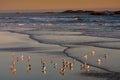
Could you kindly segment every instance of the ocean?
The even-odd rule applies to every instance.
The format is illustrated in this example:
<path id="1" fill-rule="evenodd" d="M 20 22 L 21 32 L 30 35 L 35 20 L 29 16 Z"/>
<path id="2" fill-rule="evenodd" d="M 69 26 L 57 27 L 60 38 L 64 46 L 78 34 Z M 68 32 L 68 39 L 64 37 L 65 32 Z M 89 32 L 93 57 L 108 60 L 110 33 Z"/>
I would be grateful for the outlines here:
<path id="1" fill-rule="evenodd" d="M 119 37 L 120 16 L 118 15 L 102 15 L 100 16 L 96 15 L 82 14 L 62 13 L 5 13 L 7 14 L 3 13 L 5 14 L 0 14 L 0 27 L 9 26 L 19 26 L 32 27 L 39 28 L 37 27 L 41 28 L 40 27 L 45 29 L 46 27 L 47 29 L 49 28 L 51 29 L 64 31 L 66 29 L 78 32 L 80 31 L 84 31 L 83 35 L 98 36 L 112 37 L 119 38 L 120 36 Z M 80 20 L 75 20 L 75 17 L 78 17 L 79 19 Z"/>

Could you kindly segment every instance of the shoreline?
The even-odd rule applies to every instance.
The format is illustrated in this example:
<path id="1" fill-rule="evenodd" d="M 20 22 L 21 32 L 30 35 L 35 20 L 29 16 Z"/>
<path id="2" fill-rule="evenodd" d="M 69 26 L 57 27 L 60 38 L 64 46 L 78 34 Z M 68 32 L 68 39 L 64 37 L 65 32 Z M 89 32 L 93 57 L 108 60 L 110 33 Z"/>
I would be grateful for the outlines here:
<path id="1" fill-rule="evenodd" d="M 67 47 L 63 50 L 63 52 L 66 56 L 71 58 L 74 59 L 75 59 L 81 63 L 85 63 L 83 61 L 78 59 L 74 57 L 69 55 L 66 51 L 67 50 L 71 48 L 72 47 L 68 47 L 60 45 L 59 46 L 63 47 Z M 23 33 L 21 32 L 9 31 L 9 32 L 21 34 L 28 35 L 30 39 L 31 39 L 38 42 L 38 43 L 49 44 L 51 43 L 46 43 L 38 40 L 38 39 L 33 38 L 32 35 L 24 33 L 23 31 Z M 102 70 L 104 70 L 108 72 L 117 73 L 117 72 L 112 71 L 101 67 L 97 66 L 87 63 L 89 65 L 93 67 L 98 68 Z M 53 45 L 57 45 L 59 44 L 51 44 Z"/>

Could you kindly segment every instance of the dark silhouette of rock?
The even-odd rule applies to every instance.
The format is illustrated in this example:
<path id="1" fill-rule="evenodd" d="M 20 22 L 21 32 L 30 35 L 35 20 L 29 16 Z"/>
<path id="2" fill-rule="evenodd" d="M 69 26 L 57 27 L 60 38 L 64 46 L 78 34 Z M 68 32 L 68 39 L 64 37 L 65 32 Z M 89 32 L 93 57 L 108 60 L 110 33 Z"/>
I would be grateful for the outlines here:
<path id="1" fill-rule="evenodd" d="M 113 11 L 93 11 L 95 12 L 91 12 L 90 15 L 113 15 Z"/>
<path id="2" fill-rule="evenodd" d="M 67 10 L 62 12 L 63 13 L 84 13 L 84 11 L 82 10 L 77 10 L 75 11 L 71 10 Z"/>
<path id="3" fill-rule="evenodd" d="M 60 13 L 76 13 L 83 14 L 96 15 L 120 15 L 120 11 L 106 11 L 108 10 L 104 11 L 98 11 L 86 10 L 74 10 L 76 11 L 72 10 L 67 10 Z"/>
<path id="4" fill-rule="evenodd" d="M 115 10 L 114 15 L 120 15 L 120 11 L 116 11 Z"/>

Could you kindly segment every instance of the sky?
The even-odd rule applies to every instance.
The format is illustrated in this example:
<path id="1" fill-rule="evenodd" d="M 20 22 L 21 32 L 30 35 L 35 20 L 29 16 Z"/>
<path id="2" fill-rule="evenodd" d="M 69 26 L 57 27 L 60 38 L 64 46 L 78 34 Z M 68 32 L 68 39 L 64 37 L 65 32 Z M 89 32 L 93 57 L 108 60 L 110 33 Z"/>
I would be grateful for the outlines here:
<path id="1" fill-rule="evenodd" d="M 120 0 L 0 0 L 0 11 L 18 11 L 22 10 L 25 11 L 29 11 L 30 9 L 30 11 L 34 10 L 32 11 L 37 10 L 60 10 L 71 9 L 75 10 L 73 9 L 84 9 L 88 10 L 91 9 L 95 10 L 93 9 L 97 10 L 98 8 L 98 10 L 102 9 L 100 10 L 104 9 L 102 10 L 109 9 L 114 9 L 112 10 L 118 9 L 119 11 L 120 7 Z"/>

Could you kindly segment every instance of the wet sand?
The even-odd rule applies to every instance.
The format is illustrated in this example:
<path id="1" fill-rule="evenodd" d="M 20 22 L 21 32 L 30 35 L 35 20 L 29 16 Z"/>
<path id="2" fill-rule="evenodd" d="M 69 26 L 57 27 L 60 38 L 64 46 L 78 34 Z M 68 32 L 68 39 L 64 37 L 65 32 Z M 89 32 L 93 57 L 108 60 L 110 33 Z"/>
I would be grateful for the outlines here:
<path id="1" fill-rule="evenodd" d="M 105 80 L 105 78 L 100 78 L 82 75 L 81 73 L 84 72 L 80 69 L 80 65 L 81 63 L 77 61 L 75 62 L 74 67 L 72 71 L 68 68 L 65 74 L 66 75 L 63 75 L 59 74 L 59 71 L 62 66 L 62 59 L 66 59 L 68 61 L 72 62 L 73 60 L 73 59 L 66 56 L 63 52 L 66 47 L 62 47 L 58 45 L 48 44 L 39 43 L 31 39 L 30 39 L 28 35 L 18 34 L 19 33 L 4 32 L 0 32 L 1 45 L 0 48 L 0 63 L 3 64 L 0 68 L 1 72 L 2 72 L 0 76 L 2 78 L 0 79 L 9 80 L 9 79 L 16 80 L 27 80 L 25 79 L 34 80 L 32 79 L 40 80 L 38 79 L 45 80 L 69 80 L 75 80 L 82 79 L 86 80 L 90 79 L 101 80 Z M 46 73 L 46 74 L 42 72 L 42 66 L 40 62 L 41 58 L 44 60 L 45 60 L 46 68 L 47 68 Z M 92 67 L 91 69 L 92 69 L 99 72 L 106 72 L 106 71 Z M 15 70 L 11 71 L 10 66 L 12 63 L 13 65 L 15 61 Z M 26 69 L 30 64 L 31 66 L 31 70 L 30 71 L 26 71 Z M 30 56 L 31 56 L 31 59 L 28 63 L 27 57 Z M 22 54 L 24 56 L 24 60 L 22 62 L 21 58 Z M 57 63 L 57 68 L 54 68 L 54 64 Z M 53 64 L 50 63 L 50 60 L 53 59 Z M 12 56 L 14 53 L 14 59 Z M 18 61 L 17 59 L 18 57 Z"/>

